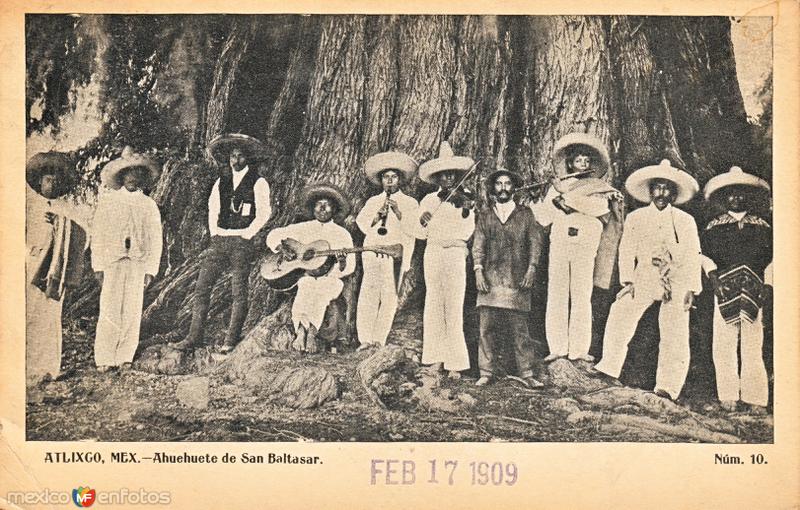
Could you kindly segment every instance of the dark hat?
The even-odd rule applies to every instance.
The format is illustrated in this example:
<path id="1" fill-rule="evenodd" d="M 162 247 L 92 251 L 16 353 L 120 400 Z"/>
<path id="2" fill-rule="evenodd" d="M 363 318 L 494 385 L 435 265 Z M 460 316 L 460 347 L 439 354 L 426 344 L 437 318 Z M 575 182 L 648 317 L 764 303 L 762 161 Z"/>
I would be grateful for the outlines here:
<path id="1" fill-rule="evenodd" d="M 522 186 L 524 181 L 522 177 L 518 174 L 509 170 L 500 167 L 495 171 L 488 175 L 486 179 L 486 184 L 487 190 L 491 192 L 494 182 L 498 177 L 502 175 L 506 175 L 510 177 L 514 183 L 515 187 L 519 187 Z"/>
<path id="2" fill-rule="evenodd" d="M 335 217 L 338 221 L 342 221 L 350 212 L 351 206 L 343 191 L 335 185 L 326 183 L 306 185 L 301 194 L 301 202 L 304 206 L 307 212 L 313 210 L 314 203 L 321 198 L 326 198 L 331 199 L 337 203 L 337 211 Z"/>
<path id="3" fill-rule="evenodd" d="M 74 178 L 78 176 L 74 173 L 75 165 L 71 158 L 62 152 L 51 151 L 49 152 L 40 152 L 32 157 L 25 166 L 25 179 L 30 187 L 34 189 L 37 193 L 41 194 L 39 187 L 42 174 L 47 173 L 54 173 L 58 175 L 60 179 L 58 187 L 56 191 L 56 196 L 62 196 L 68 194 L 74 182 Z"/>
<path id="4" fill-rule="evenodd" d="M 255 138 L 244 134 L 236 133 L 228 133 L 216 136 L 209 144 L 207 149 L 208 153 L 218 164 L 227 165 L 229 161 L 230 152 L 235 148 L 239 148 L 245 151 L 249 159 L 253 161 L 257 161 L 264 158 L 266 151 L 265 145 L 259 140 Z"/>

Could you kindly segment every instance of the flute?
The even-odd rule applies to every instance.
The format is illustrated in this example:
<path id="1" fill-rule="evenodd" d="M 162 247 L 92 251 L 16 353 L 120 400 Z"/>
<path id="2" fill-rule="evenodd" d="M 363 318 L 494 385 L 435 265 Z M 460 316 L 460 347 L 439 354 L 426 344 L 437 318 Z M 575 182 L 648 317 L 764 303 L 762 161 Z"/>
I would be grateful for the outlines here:
<path id="1" fill-rule="evenodd" d="M 539 187 L 549 184 L 551 180 L 544 180 L 532 184 L 524 185 L 520 187 L 515 190 L 517 192 L 530 190 Z M 558 177 L 559 180 L 564 180 L 569 178 L 578 177 L 591 174 L 593 173 L 592 169 L 587 171 L 584 171 L 571 173 Z"/>

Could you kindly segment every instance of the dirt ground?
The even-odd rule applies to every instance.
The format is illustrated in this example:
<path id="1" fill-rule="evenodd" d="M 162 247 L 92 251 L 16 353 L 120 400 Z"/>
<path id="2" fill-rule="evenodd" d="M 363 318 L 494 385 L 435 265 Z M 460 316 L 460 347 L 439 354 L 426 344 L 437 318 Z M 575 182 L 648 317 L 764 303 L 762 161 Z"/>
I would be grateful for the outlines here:
<path id="1" fill-rule="evenodd" d="M 336 377 L 340 391 L 338 399 L 309 410 L 296 410 L 268 403 L 258 395 L 217 375 L 209 375 L 209 400 L 206 410 L 183 405 L 176 395 L 177 385 L 198 375 L 159 375 L 138 371 L 97 373 L 92 362 L 93 331 L 68 326 L 64 339 L 64 368 L 68 375 L 61 380 L 44 384 L 29 396 L 27 412 L 27 440 L 168 441 L 514 441 L 539 442 L 676 441 L 672 436 L 653 434 L 626 434 L 599 426 L 591 420 L 570 423 L 553 410 L 553 403 L 565 396 L 564 391 L 552 385 L 542 390 L 529 390 L 513 379 L 501 379 L 495 384 L 479 388 L 474 386 L 475 377 L 465 377 L 458 381 L 444 380 L 441 387 L 457 395 L 466 394 L 474 398 L 469 406 L 460 406 L 457 412 L 430 411 L 420 407 L 402 411 L 382 409 L 370 401 L 356 374 L 357 365 L 370 355 L 371 351 L 308 355 L 285 351 L 270 351 L 268 368 L 276 373 L 287 367 L 315 366 L 324 368 Z M 772 417 L 755 418 L 743 412 L 726 416 L 703 391 L 690 396 L 681 400 L 680 405 L 709 418 L 725 417 L 734 425 L 734 436 L 747 443 L 772 442 Z M 418 337 L 419 324 L 400 315 L 396 325 L 402 343 Z M 540 366 L 539 375 L 546 380 L 546 371 Z"/>

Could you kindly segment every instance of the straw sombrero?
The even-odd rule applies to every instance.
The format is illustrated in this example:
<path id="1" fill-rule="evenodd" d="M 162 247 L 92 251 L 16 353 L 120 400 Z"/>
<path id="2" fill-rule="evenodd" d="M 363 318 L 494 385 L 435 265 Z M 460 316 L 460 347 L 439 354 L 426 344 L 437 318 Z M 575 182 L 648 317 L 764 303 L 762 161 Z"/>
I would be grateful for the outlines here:
<path id="1" fill-rule="evenodd" d="M 337 204 L 337 211 L 335 218 L 340 221 L 347 217 L 351 209 L 349 201 L 342 190 L 334 185 L 326 183 L 320 183 L 306 186 L 301 193 L 301 202 L 304 206 L 304 211 L 313 217 L 313 205 L 319 198 L 328 198 L 334 200 Z"/>
<path id="2" fill-rule="evenodd" d="M 47 169 L 47 173 L 57 173 L 59 176 L 59 184 L 56 190 L 56 196 L 59 197 L 64 195 L 69 192 L 75 176 L 74 169 L 74 163 L 67 155 L 61 152 L 49 151 L 50 152 L 38 153 L 29 159 L 26 165 L 26 180 L 29 186 L 38 193 L 40 193 L 40 177 Z"/>
<path id="3" fill-rule="evenodd" d="M 733 166 L 728 172 L 722 173 L 710 179 L 705 186 L 704 193 L 706 200 L 711 200 L 712 195 L 726 187 L 737 185 L 746 186 L 769 193 L 771 189 L 769 184 L 763 179 L 751 174 L 744 172 L 739 166 Z"/>
<path id="4" fill-rule="evenodd" d="M 100 176 L 101 183 L 112 189 L 117 189 L 121 188 L 122 184 L 120 177 L 121 172 L 126 169 L 139 166 L 147 168 L 149 172 L 149 182 L 143 184 L 143 187 L 149 186 L 155 183 L 159 179 L 161 172 L 161 167 L 156 160 L 145 154 L 134 152 L 130 146 L 126 146 L 123 150 L 120 157 L 109 162 L 103 167 Z"/>
<path id="5" fill-rule="evenodd" d="M 522 177 L 518 174 L 509 170 L 503 168 L 499 168 L 487 176 L 486 181 L 486 186 L 488 191 L 491 192 L 494 185 L 494 181 L 501 175 L 505 175 L 509 176 L 514 183 L 515 187 L 519 187 L 523 185 L 524 181 Z"/>
<path id="6" fill-rule="evenodd" d="M 647 203 L 651 201 L 649 186 L 651 181 L 658 178 L 667 180 L 673 182 L 677 188 L 677 196 L 674 204 L 679 205 L 688 202 L 699 190 L 699 186 L 696 180 L 686 172 L 672 166 L 669 160 L 665 159 L 657 165 L 653 165 L 641 168 L 633 172 L 627 179 L 625 183 L 625 189 L 633 198 L 640 202 Z"/>
<path id="7" fill-rule="evenodd" d="M 432 184 L 436 184 L 434 177 L 437 173 L 448 170 L 467 172 L 475 163 L 473 159 L 465 156 L 455 156 L 450 145 L 447 141 L 443 141 L 440 146 L 439 156 L 422 164 L 419 168 L 419 176 L 422 181 Z"/>
<path id="8" fill-rule="evenodd" d="M 367 178 L 372 182 L 381 185 L 380 174 L 387 169 L 395 169 L 401 172 L 406 182 L 410 181 L 413 177 L 418 167 L 417 162 L 412 158 L 404 153 L 391 151 L 376 154 L 370 157 L 364 164 L 364 170 Z"/>
<path id="9" fill-rule="evenodd" d="M 208 154 L 220 165 L 228 165 L 230 153 L 233 148 L 239 148 L 245 151 L 249 160 L 254 162 L 264 158 L 266 151 L 266 147 L 261 141 L 255 138 L 244 134 L 236 133 L 229 133 L 219 135 L 212 140 L 208 145 L 207 150 Z"/>
<path id="10" fill-rule="evenodd" d="M 592 168 L 594 171 L 594 177 L 601 178 L 606 174 L 610 165 L 610 159 L 607 151 L 601 140 L 590 134 L 577 132 L 567 134 L 558 140 L 553 149 L 554 164 L 557 175 L 564 175 L 566 172 L 566 158 L 570 148 L 576 145 L 580 145 L 588 147 L 594 154 L 592 160 Z"/>

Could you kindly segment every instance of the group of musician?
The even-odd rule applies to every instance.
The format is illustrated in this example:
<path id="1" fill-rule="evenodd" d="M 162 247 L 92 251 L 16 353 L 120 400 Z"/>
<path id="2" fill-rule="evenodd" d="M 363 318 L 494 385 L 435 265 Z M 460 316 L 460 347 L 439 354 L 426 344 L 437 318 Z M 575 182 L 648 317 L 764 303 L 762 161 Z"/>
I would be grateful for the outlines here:
<path id="1" fill-rule="evenodd" d="M 455 155 L 447 141 L 441 143 L 438 156 L 421 164 L 400 151 L 375 154 L 364 163 L 365 179 L 381 189 L 355 215 L 355 224 L 364 236 L 363 246 L 356 248 L 344 220 L 351 215 L 351 201 L 340 187 L 323 182 L 307 185 L 300 194 L 301 221 L 268 231 L 266 248 L 283 262 L 316 257 L 306 247 L 324 240 L 327 255 L 319 267 L 305 271 L 296 282 L 291 311 L 294 350 L 312 353 L 349 345 L 344 279 L 355 271 L 359 250 L 363 275 L 354 314 L 360 351 L 390 342 L 398 302 L 418 240 L 424 240 L 423 270 L 425 285 L 421 363 L 454 380 L 470 367 L 463 317 L 468 271 L 474 271 L 479 319 L 478 386 L 490 385 L 497 377 L 497 353 L 506 346 L 515 356 L 519 379 L 532 389 L 545 386 L 534 377 L 535 355 L 529 328 L 533 286 L 537 284 L 544 247 L 549 249 L 545 311 L 546 363 L 565 357 L 599 378 L 619 378 L 629 343 L 646 308 L 659 302 L 659 343 L 655 393 L 675 401 L 681 393 L 690 364 L 689 316 L 705 275 L 714 294 L 713 354 L 720 407 L 734 412 L 742 403 L 757 413 L 766 411 L 769 384 L 762 354 L 763 334 L 762 309 L 771 292 L 772 233 L 768 222 L 757 213 L 759 201 L 769 201 L 770 186 L 763 180 L 736 167 L 707 181 L 704 198 L 722 211 L 699 232 L 693 217 L 676 206 L 689 202 L 700 190 L 696 179 L 667 161 L 633 171 L 625 182 L 625 192 L 642 206 L 625 216 L 625 195 L 606 181 L 611 161 L 602 142 L 587 133 L 570 133 L 556 142 L 553 152 L 554 177 L 545 182 L 527 185 L 519 174 L 498 166 L 482 180 L 488 201 L 476 208 L 475 193 L 464 186 L 478 165 L 471 157 Z M 138 344 L 144 289 L 157 273 L 162 248 L 160 215 L 154 201 L 141 190 L 158 179 L 159 166 L 146 156 L 128 150 L 104 167 L 100 179 L 108 189 L 101 197 L 91 225 L 92 266 L 102 289 L 94 357 L 99 371 L 129 368 Z M 237 133 L 215 137 L 208 149 L 221 170 L 208 199 L 209 247 L 204 251 L 194 291 L 191 326 L 188 335 L 171 346 L 185 351 L 202 345 L 213 283 L 230 268 L 233 298 L 229 326 L 220 352 L 230 352 L 239 343 L 248 307 L 248 279 L 257 250 L 252 241 L 272 215 L 269 184 L 255 166 L 265 149 L 257 139 Z M 63 178 L 74 166 L 54 152 L 32 157 L 27 168 L 29 191 L 28 234 L 28 376 L 57 375 L 60 369 L 61 305 L 68 270 L 69 234 L 63 230 L 79 218 L 53 206 L 58 196 L 49 180 Z M 610 290 L 618 281 L 621 286 L 607 319 L 599 361 L 589 354 L 593 326 L 592 295 L 594 287 Z M 419 201 L 402 191 L 416 178 L 437 188 Z M 398 246 L 401 256 L 387 256 L 380 246 Z M 520 199 L 528 189 L 540 190 L 535 199 Z"/>

